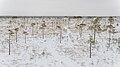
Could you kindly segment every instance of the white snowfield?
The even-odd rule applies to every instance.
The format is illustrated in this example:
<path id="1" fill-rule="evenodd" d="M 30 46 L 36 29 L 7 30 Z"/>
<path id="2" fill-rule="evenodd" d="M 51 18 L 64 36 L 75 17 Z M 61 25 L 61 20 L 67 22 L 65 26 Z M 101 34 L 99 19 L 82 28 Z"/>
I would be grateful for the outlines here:
<path id="1" fill-rule="evenodd" d="M 67 17 L 57 18 L 53 17 L 47 18 L 41 18 L 35 17 L 37 18 L 29 17 L 20 17 L 16 18 L 6 17 L 1 17 L 0 20 L 0 67 L 120 67 L 120 17 L 114 17 L 112 18 L 113 20 L 111 24 L 114 28 L 112 28 L 108 29 L 104 31 L 103 30 L 110 24 L 109 17 L 105 17 L 99 18 L 98 23 L 99 25 L 102 30 L 97 31 L 96 29 L 95 41 L 94 42 L 96 43 L 92 43 L 91 48 L 91 59 L 90 56 L 90 43 L 92 42 L 89 42 L 91 36 L 93 40 L 94 34 L 93 29 L 90 29 L 91 25 L 92 27 L 92 22 L 96 19 L 95 17 L 89 18 L 85 17 L 79 18 L 65 18 Z M 85 24 L 85 26 L 81 28 L 77 28 L 75 27 L 81 24 Z M 16 37 L 16 33 L 15 28 L 18 28 L 17 35 L 17 40 Z M 109 30 L 111 29 L 113 32 L 113 29 L 115 33 L 110 33 Z M 14 33 L 11 35 L 9 30 L 10 30 Z M 46 24 L 43 28 L 42 24 L 44 23 Z M 24 30 L 27 34 L 23 33 Z M 33 26 L 32 25 L 31 27 L 32 23 L 34 23 Z M 10 50 L 10 55 L 9 53 Z"/>

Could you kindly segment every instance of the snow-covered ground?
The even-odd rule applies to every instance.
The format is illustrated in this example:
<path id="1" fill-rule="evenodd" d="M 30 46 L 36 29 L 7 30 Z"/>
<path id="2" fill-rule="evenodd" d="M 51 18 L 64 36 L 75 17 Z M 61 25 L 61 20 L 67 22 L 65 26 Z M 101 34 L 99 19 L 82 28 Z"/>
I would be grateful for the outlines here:
<path id="1" fill-rule="evenodd" d="M 112 25 L 116 28 L 114 28 L 117 33 L 111 34 L 110 48 L 109 46 L 108 48 L 109 42 L 109 34 L 108 30 L 101 32 L 96 33 L 96 40 L 94 46 L 92 43 L 91 55 L 91 59 L 90 56 L 90 44 L 88 41 L 90 36 L 93 36 L 93 31 L 88 28 L 92 25 L 90 22 L 96 18 L 89 18 L 83 17 L 82 19 L 70 18 L 72 19 L 64 18 L 57 18 L 59 19 L 53 18 L 9 18 L 5 17 L 7 18 L 0 18 L 0 67 L 119 67 L 120 65 L 120 49 L 118 41 L 120 38 L 120 17 L 113 17 L 114 21 L 114 22 Z M 103 18 L 99 20 L 101 29 L 104 29 L 109 24 L 108 17 L 103 17 Z M 86 24 L 82 31 L 82 36 L 79 35 L 79 29 L 76 29 L 75 26 L 79 24 L 82 23 Z M 11 36 L 10 37 L 10 48 L 11 46 L 10 56 L 9 53 L 9 31 L 7 30 L 11 30 L 15 33 Z M 41 29 L 41 24 L 44 20 L 46 25 L 46 26 L 44 29 L 44 39 L 43 36 L 43 29 Z M 17 38 L 17 43 L 16 40 L 15 28 L 19 28 Z M 26 36 L 26 44 L 25 41 L 25 34 L 23 34 L 23 31 L 25 31 L 29 34 L 27 35 Z M 60 44 L 60 32 L 62 32 L 61 42 Z M 36 24 L 32 27 L 31 28 L 31 23 L 35 23 Z M 57 26 L 61 26 L 61 29 L 58 29 Z"/>

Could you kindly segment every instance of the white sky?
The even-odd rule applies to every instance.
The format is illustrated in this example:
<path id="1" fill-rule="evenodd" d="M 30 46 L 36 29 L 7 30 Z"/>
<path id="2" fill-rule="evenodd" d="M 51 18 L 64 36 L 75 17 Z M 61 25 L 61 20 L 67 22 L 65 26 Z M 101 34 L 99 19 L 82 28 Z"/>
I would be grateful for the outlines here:
<path id="1" fill-rule="evenodd" d="M 0 0 L 0 15 L 3 16 L 1 15 L 8 16 L 12 16 L 10 15 L 15 16 L 13 15 L 20 16 L 71 16 L 75 15 L 92 16 L 110 16 L 108 15 L 116 16 L 120 16 L 120 0 Z"/>

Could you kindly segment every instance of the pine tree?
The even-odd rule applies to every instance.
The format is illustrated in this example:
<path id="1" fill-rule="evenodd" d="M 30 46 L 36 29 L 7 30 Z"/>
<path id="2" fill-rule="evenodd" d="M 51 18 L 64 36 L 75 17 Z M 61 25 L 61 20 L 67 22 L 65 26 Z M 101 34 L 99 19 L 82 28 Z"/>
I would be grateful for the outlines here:
<path id="1" fill-rule="evenodd" d="M 44 32 L 46 25 L 44 20 L 41 25 L 42 29 L 42 37 L 44 40 Z"/>
<path id="2" fill-rule="evenodd" d="M 109 48 L 111 44 L 111 33 L 113 28 L 116 28 L 112 26 L 114 25 L 112 25 L 114 20 L 113 17 L 109 17 L 108 21 L 110 21 L 108 23 L 110 24 L 106 26 L 108 27 L 107 28 L 109 33 Z"/>
<path id="3" fill-rule="evenodd" d="M 92 49 L 92 44 L 94 44 L 94 40 L 93 40 L 92 36 L 90 36 L 88 42 L 89 44 L 90 42 L 90 59 L 91 57 L 91 52 L 92 54 L 91 47 Z"/>
<path id="4" fill-rule="evenodd" d="M 100 21 L 99 23 L 100 20 L 98 16 L 97 19 L 96 17 L 94 21 L 92 21 L 92 27 L 91 25 L 90 29 L 93 30 L 93 33 L 94 45 L 96 41 L 96 33 L 100 28 L 101 30 L 100 25 Z"/>
<path id="5" fill-rule="evenodd" d="M 62 30 L 61 26 L 57 26 L 58 29 L 60 29 L 60 42 L 61 44 L 62 34 Z"/>
<path id="6" fill-rule="evenodd" d="M 15 28 L 14 31 L 15 29 L 16 37 L 16 43 L 17 41 L 17 37 L 18 33 L 17 35 L 19 28 Z"/>
<path id="7" fill-rule="evenodd" d="M 25 43 L 27 42 L 26 38 L 27 40 L 26 36 L 29 34 L 25 31 L 23 31 L 23 33 L 25 36 Z"/>
<path id="8" fill-rule="evenodd" d="M 77 24 L 76 29 L 80 30 L 79 31 L 79 36 L 82 37 L 82 32 L 83 28 L 87 25 L 83 23 L 82 23 L 78 25 Z"/>
<path id="9" fill-rule="evenodd" d="M 32 36 L 33 34 L 33 29 L 35 25 L 35 23 L 31 23 L 32 31 Z"/>
<path id="10" fill-rule="evenodd" d="M 14 32 L 12 30 L 8 30 L 9 32 L 9 54 L 10 56 L 11 46 L 10 47 L 11 40 L 11 36 L 13 36 Z"/>

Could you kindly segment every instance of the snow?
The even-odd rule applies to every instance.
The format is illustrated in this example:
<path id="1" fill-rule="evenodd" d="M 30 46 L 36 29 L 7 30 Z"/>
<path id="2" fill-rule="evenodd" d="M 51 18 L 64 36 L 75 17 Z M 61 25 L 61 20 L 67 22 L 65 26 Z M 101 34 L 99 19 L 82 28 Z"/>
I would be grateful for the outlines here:
<path id="1" fill-rule="evenodd" d="M 52 18 L 52 20 L 47 18 L 43 19 L 36 18 L 27 18 L 23 19 L 21 18 L 13 19 L 17 22 L 10 24 L 8 23 L 10 19 L 10 18 L 0 18 L 0 30 L 3 32 L 0 32 L 0 66 L 3 67 L 119 67 L 120 65 L 120 48 L 118 47 L 118 43 L 115 41 L 111 40 L 111 44 L 109 48 L 108 47 L 108 39 L 109 35 L 108 31 L 103 32 L 99 33 L 96 34 L 96 41 L 95 45 L 92 45 L 92 58 L 89 57 L 90 54 L 89 53 L 90 49 L 88 48 L 90 47 L 88 42 L 90 34 L 92 37 L 93 33 L 90 29 L 89 31 L 87 27 L 91 25 L 87 25 L 84 29 L 82 33 L 82 37 L 79 36 L 79 32 L 75 28 L 75 23 L 80 24 L 83 20 L 85 24 L 90 24 L 90 20 L 92 20 L 92 18 L 90 19 L 84 18 L 80 20 L 78 19 L 72 19 L 69 21 L 66 19 L 63 20 L 67 20 L 65 21 L 62 20 L 64 19 L 59 19 L 59 20 Z M 9 34 L 7 33 L 9 28 L 10 29 L 14 31 L 15 30 L 13 29 L 17 27 L 20 27 L 19 31 L 18 32 L 18 40 L 16 43 L 15 38 L 15 33 L 12 37 L 11 35 L 11 54 L 9 55 L 8 51 L 9 47 L 8 38 Z M 42 35 L 42 30 L 37 27 L 37 25 L 36 24 L 33 30 L 34 30 L 34 35 L 31 35 L 31 27 L 30 27 L 32 22 L 38 23 L 39 28 L 42 20 L 45 20 L 48 27 L 45 28 L 45 37 L 43 40 Z M 60 44 L 60 37 L 59 30 L 55 28 L 55 23 L 53 27 L 50 26 L 53 26 L 49 23 L 52 21 L 59 21 L 58 25 L 62 25 L 62 40 Z M 106 25 L 108 24 L 107 17 L 104 17 L 101 21 L 101 26 Z M 27 41 L 25 44 L 24 34 L 22 33 L 24 30 L 28 32 L 28 35 L 26 35 L 27 39 Z M 20 22 L 21 26 L 25 20 L 26 22 L 25 26 L 26 25 L 29 27 L 25 29 L 23 28 L 25 27 L 21 28 L 19 24 Z M 112 34 L 113 39 L 114 38 L 118 38 L 120 35 L 119 33 L 115 34 Z M 118 17 L 116 18 L 114 17 L 117 21 L 114 22 L 114 26 L 116 23 L 120 24 L 118 21 L 120 21 L 120 18 Z M 119 31 L 120 31 L 120 26 L 115 26 L 116 30 Z M 70 28 L 69 29 L 67 23 L 69 22 L 70 26 Z M 11 25 L 11 28 L 7 27 L 7 26 Z M 52 30 L 53 28 L 53 32 L 48 30 Z M 6 26 L 6 28 L 4 27 L 3 29 L 3 26 Z M 56 33 L 57 34 L 52 34 L 52 33 Z"/>

